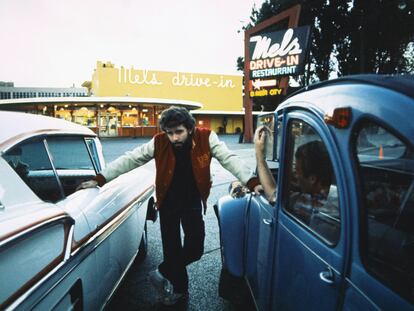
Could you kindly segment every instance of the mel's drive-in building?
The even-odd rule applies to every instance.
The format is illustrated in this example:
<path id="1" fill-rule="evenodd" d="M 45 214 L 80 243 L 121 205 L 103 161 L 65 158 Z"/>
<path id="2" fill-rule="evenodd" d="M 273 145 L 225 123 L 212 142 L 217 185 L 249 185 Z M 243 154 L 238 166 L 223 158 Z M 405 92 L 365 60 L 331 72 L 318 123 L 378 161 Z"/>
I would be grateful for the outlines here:
<path id="1" fill-rule="evenodd" d="M 0 82 L 0 110 L 12 110 L 52 116 L 87 126 L 101 137 L 108 137 L 125 136 L 130 137 L 151 136 L 158 131 L 158 119 L 161 111 L 172 105 L 183 106 L 191 110 L 197 121 L 197 125 L 210 128 L 218 133 L 240 133 L 243 129 L 243 110 L 242 76 L 213 74 L 173 72 L 134 69 L 121 66 L 117 67 L 110 62 L 102 62 L 98 61 L 91 80 L 83 83 L 82 87 L 60 88 L 49 88 L 15 87 L 13 83 L 7 82 Z"/>

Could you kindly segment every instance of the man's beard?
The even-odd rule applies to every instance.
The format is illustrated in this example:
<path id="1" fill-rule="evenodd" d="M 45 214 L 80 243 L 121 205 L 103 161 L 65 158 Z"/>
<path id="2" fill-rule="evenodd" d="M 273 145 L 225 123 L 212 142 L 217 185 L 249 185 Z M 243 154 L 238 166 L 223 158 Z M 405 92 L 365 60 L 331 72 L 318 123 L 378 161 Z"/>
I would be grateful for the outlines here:
<path id="1" fill-rule="evenodd" d="M 175 142 L 177 143 L 173 143 L 173 147 L 176 149 L 181 149 L 184 145 L 184 143 L 180 142 Z"/>
<path id="2" fill-rule="evenodd" d="M 181 149 L 186 146 L 187 146 L 190 140 L 190 136 L 188 136 L 186 140 L 184 142 L 180 142 L 172 143 L 173 147 L 176 149 Z"/>

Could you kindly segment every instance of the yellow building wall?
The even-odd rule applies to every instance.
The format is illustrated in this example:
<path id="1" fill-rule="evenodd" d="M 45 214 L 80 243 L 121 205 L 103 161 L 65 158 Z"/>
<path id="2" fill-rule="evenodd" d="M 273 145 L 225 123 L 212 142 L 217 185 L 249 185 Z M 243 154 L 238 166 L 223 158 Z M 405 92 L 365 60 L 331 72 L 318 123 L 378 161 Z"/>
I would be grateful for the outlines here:
<path id="1" fill-rule="evenodd" d="M 197 125 L 203 127 L 207 127 L 213 130 L 217 133 L 221 133 L 220 128 L 221 127 L 224 129 L 223 119 L 224 121 L 225 116 L 219 115 L 196 115 Z M 226 134 L 232 134 L 236 133 L 238 127 L 242 132 L 243 128 L 243 116 L 226 116 L 227 120 L 226 130 Z"/>
<path id="2" fill-rule="evenodd" d="M 242 76 L 175 72 L 144 70 L 122 67 L 118 68 L 109 62 L 105 63 L 97 62 L 97 66 L 92 77 L 91 93 L 96 96 L 117 96 L 122 97 L 127 96 L 148 98 L 175 99 L 194 101 L 203 105 L 202 110 L 235 111 L 239 112 L 242 111 Z"/>
<path id="3" fill-rule="evenodd" d="M 223 127 L 223 117 L 213 116 L 210 119 L 210 129 L 216 132 L 217 133 L 219 133 L 219 127 Z"/>
<path id="4" fill-rule="evenodd" d="M 229 133 L 236 133 L 236 129 L 239 128 L 241 132 L 243 129 L 243 116 L 234 116 L 228 118 L 228 124 L 227 122 L 226 132 Z"/>

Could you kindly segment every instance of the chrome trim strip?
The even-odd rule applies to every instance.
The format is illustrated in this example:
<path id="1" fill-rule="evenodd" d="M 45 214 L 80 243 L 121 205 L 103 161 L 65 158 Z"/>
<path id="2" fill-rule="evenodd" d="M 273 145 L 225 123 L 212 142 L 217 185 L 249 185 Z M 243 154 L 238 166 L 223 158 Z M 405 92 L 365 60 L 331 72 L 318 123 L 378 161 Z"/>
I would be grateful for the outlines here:
<path id="1" fill-rule="evenodd" d="M 140 200 L 136 200 L 127 208 L 123 211 L 116 217 L 103 227 L 92 237 L 86 242 L 86 245 L 95 241 L 97 241 L 93 248 L 94 249 L 98 248 L 110 235 L 112 233 L 129 218 L 129 216 L 141 207 L 142 203 Z"/>
<path id="2" fill-rule="evenodd" d="M 82 139 L 88 154 L 91 162 L 94 168 L 94 170 L 95 174 L 96 174 L 102 170 L 100 169 L 96 166 L 100 164 L 96 163 L 95 164 L 94 158 L 91 151 L 87 141 L 88 139 L 87 137 L 83 137 L 83 139 Z M 91 140 L 95 145 L 95 141 L 91 139 L 88 140 Z"/>
<path id="3" fill-rule="evenodd" d="M 121 212 L 115 217 L 108 222 L 105 226 L 101 228 L 87 240 L 82 244 L 72 251 L 71 256 L 74 256 L 93 243 L 97 240 L 99 241 L 94 245 L 94 249 L 98 247 L 105 239 L 123 223 L 125 219 L 127 219 L 130 215 L 132 213 L 142 205 L 142 203 L 149 199 L 150 196 L 153 192 L 154 186 L 151 186 L 146 190 L 128 206 Z"/>
<path id="4" fill-rule="evenodd" d="M 73 224 L 72 224 L 69 230 L 65 247 L 65 251 L 63 260 L 66 262 L 68 260 L 69 260 L 71 253 L 71 247 L 73 242 L 75 225 Z"/>
<path id="5" fill-rule="evenodd" d="M 256 311 L 259 311 L 259 308 L 256 302 L 256 300 L 252 289 L 249 280 L 248 282 L 248 278 L 245 276 L 244 275 L 245 283 L 247 284 L 248 290 L 249 288 L 251 298 L 254 304 L 255 308 Z"/>
<path id="6" fill-rule="evenodd" d="M 17 240 L 23 236 L 30 233 L 30 232 L 35 231 L 44 226 L 50 225 L 51 224 L 60 220 L 64 220 L 64 219 L 68 220 L 72 223 L 75 223 L 74 222 L 73 218 L 66 214 L 62 214 L 62 215 L 55 216 L 45 220 L 33 226 L 29 227 L 26 229 L 18 232 L 18 233 L 11 236 L 5 239 L 1 240 L 1 236 L 0 239 L 0 248 L 1 248 L 5 245 L 15 240 Z"/>
<path id="7" fill-rule="evenodd" d="M 376 309 L 380 311 L 381 309 L 378 305 L 363 292 L 348 278 L 350 277 L 346 277 L 345 280 L 362 296 L 370 302 Z"/>
<path id="8" fill-rule="evenodd" d="M 43 143 L 47 154 L 53 171 L 55 176 L 56 181 L 58 185 L 61 196 L 61 199 L 63 199 L 66 197 L 64 192 L 63 187 L 57 172 L 54 162 L 53 157 L 50 151 L 47 140 L 46 138 L 43 138 Z"/>
<path id="9" fill-rule="evenodd" d="M 72 129 L 42 129 L 38 130 L 25 133 L 20 134 L 10 138 L 2 143 L 0 143 L 0 149 L 2 153 L 6 153 L 9 149 L 18 144 L 30 138 L 43 135 L 61 135 L 65 136 L 67 135 L 72 136 L 97 137 L 96 133 L 90 133 L 86 131 L 79 131 Z"/>

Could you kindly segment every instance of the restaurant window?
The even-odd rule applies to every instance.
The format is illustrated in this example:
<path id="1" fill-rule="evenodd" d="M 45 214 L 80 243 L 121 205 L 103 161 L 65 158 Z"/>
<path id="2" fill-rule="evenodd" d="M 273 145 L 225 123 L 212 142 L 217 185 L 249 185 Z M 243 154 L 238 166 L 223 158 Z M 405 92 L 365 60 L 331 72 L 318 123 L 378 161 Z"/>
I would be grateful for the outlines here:
<path id="1" fill-rule="evenodd" d="M 133 127 L 138 125 L 138 115 L 137 110 L 129 109 L 131 110 L 127 110 L 123 111 L 122 116 L 122 126 L 125 127 Z"/>
<path id="2" fill-rule="evenodd" d="M 79 108 L 81 109 L 74 110 L 72 114 L 73 116 L 73 120 L 75 123 L 83 125 L 89 127 L 95 127 L 97 126 L 96 121 L 96 112 L 90 108 L 84 107 Z"/>

